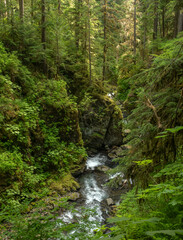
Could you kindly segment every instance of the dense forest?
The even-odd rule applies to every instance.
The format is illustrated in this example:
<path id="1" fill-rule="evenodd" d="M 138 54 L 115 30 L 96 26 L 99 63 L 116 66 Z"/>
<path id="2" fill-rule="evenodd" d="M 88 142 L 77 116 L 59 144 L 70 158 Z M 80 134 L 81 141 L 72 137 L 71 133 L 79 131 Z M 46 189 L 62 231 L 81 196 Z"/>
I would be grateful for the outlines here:
<path id="1" fill-rule="evenodd" d="M 79 240 L 99 239 L 128 240 L 134 239 L 145 240 L 161 239 L 178 240 L 183 238 L 183 115 L 183 0 L 177 0 L 52 0 L 0 0 L 0 240 L 70 239 Z M 123 177 L 127 184 L 127 192 L 121 194 L 120 203 L 114 206 L 106 223 L 90 232 L 89 209 L 83 209 L 82 220 L 65 223 L 58 217 L 67 209 L 74 210 L 74 205 L 80 186 L 78 179 L 85 171 L 87 157 L 102 150 L 111 157 L 114 168 L 108 172 L 122 173 L 108 183 L 112 189 Z"/>

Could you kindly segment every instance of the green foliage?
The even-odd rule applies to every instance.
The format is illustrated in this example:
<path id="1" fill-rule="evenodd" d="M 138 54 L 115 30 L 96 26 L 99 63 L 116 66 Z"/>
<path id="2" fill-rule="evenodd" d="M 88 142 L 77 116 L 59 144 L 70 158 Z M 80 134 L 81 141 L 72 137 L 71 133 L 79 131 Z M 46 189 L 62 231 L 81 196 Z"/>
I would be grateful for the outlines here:
<path id="1" fill-rule="evenodd" d="M 19 169 L 21 172 L 23 163 L 22 159 L 22 155 L 20 153 L 14 152 L 10 153 L 12 152 L 2 152 L 0 155 L 1 162 L 0 164 L 0 168 L 1 174 L 9 174 L 13 175 L 15 174 L 15 170 Z"/>
<path id="2" fill-rule="evenodd" d="M 149 173 L 153 171 L 153 169 L 175 159 L 177 152 L 182 140 L 181 134 L 183 122 L 182 121 L 182 95 L 181 91 L 182 81 L 182 68 L 183 60 L 181 52 L 183 40 L 181 34 L 180 37 L 170 41 L 168 41 L 162 45 L 162 53 L 158 56 L 155 57 L 151 67 L 129 78 L 128 81 L 130 87 L 130 91 L 124 105 L 127 111 L 128 116 L 126 128 L 131 130 L 125 139 L 130 147 L 125 157 L 119 160 L 120 166 L 126 165 L 125 169 L 124 169 L 128 178 L 132 177 L 133 178 L 138 179 L 138 184 L 145 187 L 148 185 Z M 143 168 L 137 164 L 145 159 L 152 159 L 152 164 L 148 164 L 146 168 Z"/>
<path id="3" fill-rule="evenodd" d="M 112 237 L 117 237 L 121 235 L 121 239 L 181 239 L 183 232 L 182 218 L 183 208 L 183 182 L 182 178 L 183 168 L 183 157 L 181 151 L 179 155 L 174 163 L 168 164 L 152 177 L 151 178 L 152 184 L 144 190 L 139 189 L 137 194 L 136 187 L 124 196 L 122 196 L 122 201 L 119 206 L 115 217 L 109 219 L 108 222 L 115 224 L 111 229 L 112 232 L 108 235 Z"/>
<path id="4" fill-rule="evenodd" d="M 65 82 L 59 78 L 55 79 L 42 79 L 40 75 L 34 76 L 29 71 L 18 59 L 16 53 L 8 53 L 0 43 L 0 107 L 1 111 L 0 116 L 0 172 L 1 182 L 0 187 L 1 193 L 0 206 L 1 210 L 5 201 L 10 207 L 20 209 L 23 201 L 27 199 L 32 200 L 36 198 L 36 190 L 45 187 L 47 195 L 49 191 L 49 177 L 55 178 L 56 175 L 61 176 L 67 172 L 74 171 L 75 166 L 79 170 L 80 165 L 86 156 L 86 152 L 82 145 L 82 141 L 78 121 L 78 111 L 75 99 L 68 96 Z M 37 197 L 41 198 L 41 192 Z"/>

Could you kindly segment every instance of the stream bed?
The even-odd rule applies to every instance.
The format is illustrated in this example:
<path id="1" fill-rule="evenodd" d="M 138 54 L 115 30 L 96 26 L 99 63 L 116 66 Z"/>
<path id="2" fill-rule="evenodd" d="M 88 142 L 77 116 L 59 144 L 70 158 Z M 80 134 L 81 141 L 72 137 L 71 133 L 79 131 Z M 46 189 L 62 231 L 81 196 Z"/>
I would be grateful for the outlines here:
<path id="1" fill-rule="evenodd" d="M 110 216 L 111 207 L 118 204 L 121 194 L 124 190 L 120 189 L 113 189 L 105 184 L 112 178 L 121 174 L 119 173 L 112 175 L 107 174 L 105 171 L 113 167 L 113 163 L 111 159 L 104 153 L 99 153 L 91 157 L 88 157 L 86 164 L 86 168 L 83 174 L 78 178 L 78 183 L 79 181 L 81 187 L 80 191 L 81 197 L 76 203 L 74 210 L 74 212 L 70 211 L 66 211 L 60 218 L 66 223 L 73 223 L 76 221 L 82 225 L 83 223 L 83 213 L 87 211 L 87 220 L 86 220 L 89 224 L 88 231 L 92 233 L 93 231 L 101 225 L 106 223 L 106 219 Z"/>

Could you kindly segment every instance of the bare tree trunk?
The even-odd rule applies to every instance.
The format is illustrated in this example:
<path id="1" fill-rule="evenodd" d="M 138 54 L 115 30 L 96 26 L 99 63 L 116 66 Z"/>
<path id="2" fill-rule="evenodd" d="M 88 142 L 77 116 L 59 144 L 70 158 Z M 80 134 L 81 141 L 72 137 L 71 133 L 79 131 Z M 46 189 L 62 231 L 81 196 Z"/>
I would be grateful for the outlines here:
<path id="1" fill-rule="evenodd" d="M 137 17 L 136 19 L 136 2 L 137 4 L 136 0 L 134 0 L 134 42 L 133 46 L 134 50 L 134 62 L 136 65 L 136 59 L 135 61 L 136 53 L 136 23 L 137 25 L 136 21 Z"/>
<path id="2" fill-rule="evenodd" d="M 178 33 L 182 31 L 183 31 L 183 9 L 181 9 L 179 13 L 178 24 Z"/>
<path id="3" fill-rule="evenodd" d="M 104 0 L 104 42 L 103 57 L 103 77 L 102 81 L 103 85 L 106 79 L 106 63 L 107 47 L 107 42 L 106 44 L 107 38 L 107 0 Z"/>
<path id="4" fill-rule="evenodd" d="M 164 39 L 165 35 L 165 6 L 163 6 L 162 13 L 162 36 Z"/>
<path id="5" fill-rule="evenodd" d="M 14 26 L 14 10 L 12 2 L 12 0 L 7 0 L 7 5 L 8 19 L 10 19 L 11 25 Z"/>
<path id="6" fill-rule="evenodd" d="M 31 16 L 33 19 L 34 15 L 34 0 L 31 0 Z"/>
<path id="7" fill-rule="evenodd" d="M 88 45 L 89 57 L 89 82 L 91 86 L 92 84 L 92 76 L 91 61 L 91 25 L 90 20 L 91 16 L 90 5 L 90 0 L 88 0 L 88 41 L 89 47 Z"/>
<path id="8" fill-rule="evenodd" d="M 5 11 L 5 15 L 9 21 L 10 17 L 10 5 L 9 0 L 4 0 L 5 8 L 6 9 Z"/>
<path id="9" fill-rule="evenodd" d="M 76 0 L 75 4 L 76 12 L 76 19 L 75 34 L 76 48 L 79 49 L 80 41 L 80 20 L 81 16 L 80 16 L 81 14 L 80 13 L 81 9 L 80 11 L 81 4 L 81 0 Z"/>
<path id="10" fill-rule="evenodd" d="M 61 14 L 61 2 L 62 1 L 58 0 L 58 13 Z"/>
<path id="11" fill-rule="evenodd" d="M 174 23 L 174 37 L 176 37 L 178 33 L 178 28 L 179 14 L 179 8 L 178 3 L 175 7 L 175 16 L 174 20 L 175 18 Z"/>
<path id="12" fill-rule="evenodd" d="M 56 78 L 58 77 L 59 73 L 60 60 L 59 49 L 60 51 L 59 46 L 59 34 L 57 33 L 59 33 L 56 29 L 56 67 L 57 71 L 56 74 Z M 58 0 L 58 18 L 61 14 L 61 0 Z"/>
<path id="13" fill-rule="evenodd" d="M 145 21 L 144 23 L 144 33 L 143 46 L 143 57 L 142 55 L 143 59 L 144 61 L 145 59 L 146 45 L 147 37 L 147 25 Z"/>
<path id="14" fill-rule="evenodd" d="M 19 0 L 19 15 L 22 22 L 23 22 L 24 12 L 24 0 Z"/>
<path id="15" fill-rule="evenodd" d="M 42 3 L 41 8 L 41 15 L 42 13 L 41 18 L 41 40 L 44 52 L 46 49 L 46 29 L 45 25 L 46 19 L 45 2 L 45 0 L 42 0 L 41 5 Z M 43 71 L 45 75 L 46 73 L 47 68 L 46 65 L 46 60 L 44 56 Z"/>
<path id="16" fill-rule="evenodd" d="M 157 39 L 158 27 L 158 0 L 154 0 L 154 16 L 155 14 L 154 21 L 154 27 L 153 36 L 153 40 L 156 40 Z"/>

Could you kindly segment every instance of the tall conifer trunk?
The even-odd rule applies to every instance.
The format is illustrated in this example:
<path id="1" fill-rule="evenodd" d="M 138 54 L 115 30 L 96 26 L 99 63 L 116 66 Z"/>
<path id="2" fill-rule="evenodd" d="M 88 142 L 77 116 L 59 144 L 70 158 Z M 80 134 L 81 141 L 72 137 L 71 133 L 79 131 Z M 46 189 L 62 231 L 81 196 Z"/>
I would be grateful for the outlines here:
<path id="1" fill-rule="evenodd" d="M 136 0 L 134 0 L 134 47 L 133 45 L 134 49 L 134 62 L 136 65 L 136 59 L 135 61 L 136 53 Z"/>
<path id="2" fill-rule="evenodd" d="M 31 16 L 33 19 L 34 15 L 34 0 L 31 0 Z"/>
<path id="3" fill-rule="evenodd" d="M 153 40 L 156 40 L 157 39 L 158 29 L 158 0 L 154 0 L 154 27 L 153 36 Z"/>
<path id="4" fill-rule="evenodd" d="M 91 16 L 90 1 L 91 0 L 88 0 L 88 44 L 89 60 L 89 82 L 91 86 L 92 84 L 92 72 L 91 65 L 92 67 L 91 60 L 91 22 L 90 24 L 91 18 L 90 20 Z"/>
<path id="5" fill-rule="evenodd" d="M 165 35 L 165 6 L 163 6 L 162 13 L 162 36 L 164 39 Z"/>
<path id="6" fill-rule="evenodd" d="M 178 2 L 175 7 L 175 16 L 174 20 L 175 18 L 174 23 L 174 37 L 176 37 L 178 33 L 178 28 L 179 14 L 179 7 Z"/>
<path id="7" fill-rule="evenodd" d="M 80 41 L 80 34 L 81 36 L 80 29 L 81 31 L 80 27 L 80 23 L 81 13 L 80 14 L 81 10 L 81 0 L 76 0 L 75 4 L 76 14 L 76 18 L 75 22 L 76 20 L 75 29 L 75 36 L 76 44 L 76 48 L 79 49 Z"/>
<path id="8" fill-rule="evenodd" d="M 41 3 L 41 40 L 44 52 L 45 55 L 46 45 L 46 25 L 45 27 L 46 17 L 45 4 L 45 0 L 42 0 Z M 43 70 L 43 71 L 45 75 L 47 70 L 46 63 L 46 59 L 44 55 Z"/>
<path id="9" fill-rule="evenodd" d="M 103 14 L 104 20 L 104 41 L 103 56 L 103 77 L 102 82 L 104 85 L 104 81 L 106 80 L 106 63 L 107 47 L 107 42 L 106 44 L 107 38 L 107 0 L 104 0 L 104 16 Z"/>
<path id="10" fill-rule="evenodd" d="M 24 0 L 19 0 L 19 15 L 22 22 L 23 22 L 24 12 Z"/>
<path id="11" fill-rule="evenodd" d="M 182 31 L 183 31 L 183 10 L 182 8 L 179 12 L 178 25 L 178 33 Z"/>
<path id="12" fill-rule="evenodd" d="M 58 12 L 60 15 L 61 11 L 61 2 L 62 1 L 58 0 Z"/>

